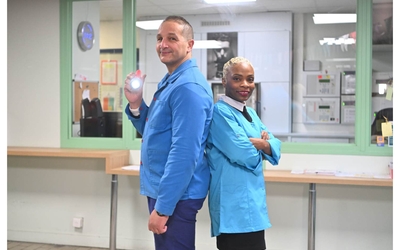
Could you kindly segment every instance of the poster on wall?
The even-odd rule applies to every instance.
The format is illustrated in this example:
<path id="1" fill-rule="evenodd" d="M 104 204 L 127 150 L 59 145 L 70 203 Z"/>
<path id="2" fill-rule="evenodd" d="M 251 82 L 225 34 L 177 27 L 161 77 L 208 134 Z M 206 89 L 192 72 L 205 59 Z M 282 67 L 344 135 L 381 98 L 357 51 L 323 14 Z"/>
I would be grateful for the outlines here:
<path id="1" fill-rule="evenodd" d="M 101 84 L 106 85 L 106 84 L 115 85 L 117 84 L 117 60 L 102 60 L 101 63 Z"/>
<path id="2" fill-rule="evenodd" d="M 218 41 L 221 46 L 218 48 L 207 49 L 207 80 L 219 80 L 222 78 L 223 68 L 224 64 L 232 58 L 237 56 L 238 46 L 238 32 L 218 32 L 216 33 L 207 33 L 207 40 L 214 40 Z"/>

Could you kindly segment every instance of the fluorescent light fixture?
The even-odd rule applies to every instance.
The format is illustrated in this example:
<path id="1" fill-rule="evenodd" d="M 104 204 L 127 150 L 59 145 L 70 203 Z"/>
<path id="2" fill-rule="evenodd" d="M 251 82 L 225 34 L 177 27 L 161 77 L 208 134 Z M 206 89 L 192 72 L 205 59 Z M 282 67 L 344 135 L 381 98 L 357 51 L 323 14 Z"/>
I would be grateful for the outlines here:
<path id="1" fill-rule="evenodd" d="M 136 21 L 136 26 L 142 29 L 147 30 L 158 30 L 158 29 L 161 24 L 163 20 L 151 20 L 149 21 Z"/>
<path id="2" fill-rule="evenodd" d="M 210 49 L 223 48 L 224 46 L 223 42 L 222 41 L 212 40 L 195 40 L 194 44 L 193 49 Z"/>
<path id="3" fill-rule="evenodd" d="M 336 58 L 328 59 L 329 58 L 325 59 L 327 62 L 347 62 L 356 61 L 356 59 L 354 58 Z"/>
<path id="4" fill-rule="evenodd" d="M 356 14 L 314 14 L 313 17 L 314 23 L 317 24 L 325 24 L 344 23 L 356 23 Z"/>
<path id="5" fill-rule="evenodd" d="M 209 4 L 213 4 L 228 3 L 239 3 L 250 2 L 254 2 L 257 0 L 205 0 L 203 1 Z"/>
<path id="6" fill-rule="evenodd" d="M 346 45 L 355 44 L 356 42 L 354 38 L 345 38 L 339 37 L 341 38 L 323 38 L 323 40 L 319 40 L 320 45 L 325 45 L 323 44 L 332 45 L 340 45 L 344 44 Z"/>

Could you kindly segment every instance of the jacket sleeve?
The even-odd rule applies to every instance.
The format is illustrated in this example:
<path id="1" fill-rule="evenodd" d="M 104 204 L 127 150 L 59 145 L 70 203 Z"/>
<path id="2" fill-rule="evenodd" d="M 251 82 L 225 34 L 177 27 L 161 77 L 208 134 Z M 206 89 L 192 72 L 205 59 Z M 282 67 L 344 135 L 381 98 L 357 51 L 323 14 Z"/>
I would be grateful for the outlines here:
<path id="1" fill-rule="evenodd" d="M 258 121 L 261 125 L 260 124 L 261 129 L 268 132 L 269 138 L 268 142 L 269 142 L 271 150 L 271 155 L 266 154 L 264 151 L 260 150 L 261 153 L 264 157 L 264 159 L 271 163 L 274 166 L 278 165 L 281 157 L 281 141 L 278 139 L 274 137 L 274 136 L 262 122 L 257 115 L 257 123 Z"/>
<path id="2" fill-rule="evenodd" d="M 270 138 L 268 141 L 270 145 L 271 151 L 272 152 L 271 156 L 267 154 L 265 154 L 262 150 L 261 152 L 265 159 L 266 160 L 272 164 L 274 166 L 278 165 L 281 155 L 281 141 L 278 139 L 272 136 L 272 135 L 269 131 L 268 133 L 270 137 Z"/>
<path id="3" fill-rule="evenodd" d="M 128 103 L 125 109 L 125 112 L 128 118 L 131 122 L 137 131 L 138 132 L 142 135 L 143 135 L 144 128 L 146 123 L 145 122 L 146 116 L 147 118 L 148 107 L 144 101 L 143 99 L 141 105 L 139 109 L 140 113 L 139 117 L 137 117 L 133 116 L 129 108 L 129 104 Z"/>
<path id="4" fill-rule="evenodd" d="M 240 125 L 240 119 L 245 119 L 244 117 L 235 115 L 227 105 L 215 105 L 210 132 L 212 143 L 230 162 L 244 168 L 254 171 L 262 162 L 262 157 L 258 150 L 252 144 L 243 128 Z"/>

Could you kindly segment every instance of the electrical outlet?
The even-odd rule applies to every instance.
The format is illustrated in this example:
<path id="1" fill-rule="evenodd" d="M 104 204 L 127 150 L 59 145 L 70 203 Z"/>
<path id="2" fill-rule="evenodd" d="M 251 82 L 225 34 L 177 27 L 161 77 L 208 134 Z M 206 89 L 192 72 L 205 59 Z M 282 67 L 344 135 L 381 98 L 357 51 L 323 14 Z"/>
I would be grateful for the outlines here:
<path id="1" fill-rule="evenodd" d="M 82 228 L 83 226 L 83 217 L 76 217 L 74 218 L 73 219 L 73 227 L 78 228 Z"/>

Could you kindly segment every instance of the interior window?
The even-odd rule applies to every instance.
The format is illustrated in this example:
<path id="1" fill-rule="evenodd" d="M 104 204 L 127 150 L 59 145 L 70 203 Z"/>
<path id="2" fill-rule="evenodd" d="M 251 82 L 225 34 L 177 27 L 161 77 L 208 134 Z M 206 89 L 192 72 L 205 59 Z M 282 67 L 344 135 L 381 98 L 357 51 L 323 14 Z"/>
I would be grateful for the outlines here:
<path id="1" fill-rule="evenodd" d="M 372 69 L 372 96 L 371 129 L 371 143 L 381 146 L 393 146 L 392 126 L 393 122 L 393 2 L 387 2 L 385 3 L 374 3 L 373 8 L 373 46 Z"/>
<path id="2" fill-rule="evenodd" d="M 294 37 L 293 81 L 292 96 L 293 103 L 292 108 L 292 126 L 290 136 L 281 136 L 282 141 L 316 143 L 354 143 L 355 129 L 355 98 L 356 44 L 356 0 L 350 0 L 349 6 L 339 12 L 321 13 L 306 13 L 295 17 L 298 21 L 294 22 L 294 31 L 303 31 L 303 40 L 298 37 Z M 348 21 L 342 22 L 347 17 Z M 343 11 L 347 14 L 342 16 Z"/>
<path id="3" fill-rule="evenodd" d="M 72 132 L 72 137 L 101 137 L 122 138 L 122 123 L 123 89 L 124 80 L 122 72 L 122 24 L 121 20 L 122 14 L 122 1 L 113 1 L 114 16 L 107 15 L 103 10 L 108 7 L 109 2 L 105 1 L 84 1 L 73 3 L 73 26 L 72 31 L 73 43 L 73 56 L 72 109 L 73 113 Z"/>
<path id="4" fill-rule="evenodd" d="M 391 17 L 383 3 L 392 2 L 379 0 L 364 1 L 350 0 L 337 11 L 321 11 L 332 14 L 357 14 L 357 21 L 360 17 L 362 22 L 349 21 L 345 23 L 316 24 L 315 15 L 324 13 L 293 12 L 292 31 L 285 30 L 273 34 L 284 40 L 290 41 L 290 45 L 283 55 L 291 62 L 286 77 L 275 86 L 262 83 L 272 74 L 264 74 L 263 79 L 256 79 L 259 84 L 258 94 L 252 102 L 262 118 L 272 123 L 273 133 L 283 141 L 282 153 L 392 155 L 392 151 L 386 147 L 378 149 L 375 145 L 379 128 L 382 132 L 383 119 L 375 119 L 384 116 L 390 121 L 390 114 L 382 115 L 381 109 L 392 108 L 391 92 L 392 81 L 392 47 L 390 43 Z M 136 0 L 79 1 L 68 0 L 60 2 L 61 20 L 62 29 L 61 34 L 61 135 L 61 147 L 114 148 L 140 149 L 140 137 L 123 113 L 126 103 L 122 90 L 124 76 L 135 69 L 151 65 L 152 74 L 147 75 L 143 98 L 149 103 L 160 79 L 165 75 L 165 68 L 155 54 L 153 43 L 155 30 L 146 31 L 135 27 L 135 20 L 151 20 L 151 16 L 140 16 L 142 5 L 136 6 Z M 220 30 L 217 26 L 202 32 L 195 30 L 195 40 L 206 40 L 215 34 L 222 48 L 207 51 L 197 48 L 193 51 L 193 57 L 202 60 L 202 71 L 210 81 L 210 85 L 219 83 L 218 66 L 223 61 L 215 59 L 209 62 L 210 57 L 225 55 L 232 48 L 239 54 L 253 54 L 254 60 L 271 59 L 265 55 L 251 51 L 261 41 L 268 41 L 269 33 L 230 30 Z M 281 88 L 282 82 L 289 83 L 273 98 L 263 95 L 263 87 Z M 265 116 L 264 108 L 269 106 L 277 107 L 285 106 L 285 114 L 276 113 L 274 109 Z M 372 6 L 375 24 L 369 24 Z M 264 46 L 263 50 L 273 53 L 276 49 Z M 205 22 L 204 25 L 223 24 L 218 22 Z M 369 64 L 372 50 L 372 70 Z M 269 61 L 268 67 L 278 66 Z M 383 137 L 386 144 L 389 137 Z M 259 35 L 264 35 L 264 39 L 259 39 Z M 241 45 L 246 40 L 246 46 Z"/>

